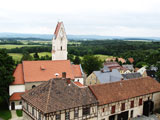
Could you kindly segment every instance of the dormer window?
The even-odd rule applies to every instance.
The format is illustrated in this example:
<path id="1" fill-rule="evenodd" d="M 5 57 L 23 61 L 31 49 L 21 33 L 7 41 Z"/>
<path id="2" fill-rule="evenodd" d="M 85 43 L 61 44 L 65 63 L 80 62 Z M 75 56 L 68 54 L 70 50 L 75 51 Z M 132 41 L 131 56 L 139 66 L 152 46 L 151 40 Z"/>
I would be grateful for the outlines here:
<path id="1" fill-rule="evenodd" d="M 45 70 L 45 68 L 42 64 L 40 67 L 41 70 Z"/>

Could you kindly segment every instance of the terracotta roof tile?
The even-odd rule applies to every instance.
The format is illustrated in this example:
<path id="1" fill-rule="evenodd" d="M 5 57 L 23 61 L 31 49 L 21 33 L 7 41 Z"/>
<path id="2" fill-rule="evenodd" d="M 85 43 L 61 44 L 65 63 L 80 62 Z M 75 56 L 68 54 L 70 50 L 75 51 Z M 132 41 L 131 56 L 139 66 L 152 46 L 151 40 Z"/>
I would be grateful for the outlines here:
<path id="1" fill-rule="evenodd" d="M 132 58 L 128 58 L 129 62 L 132 63 L 134 62 L 134 59 Z"/>
<path id="2" fill-rule="evenodd" d="M 22 64 L 18 64 L 18 65 L 15 70 L 13 75 L 15 78 L 14 83 L 13 81 L 12 85 L 19 84 L 24 84 L 23 72 L 23 68 Z"/>
<path id="3" fill-rule="evenodd" d="M 128 80 L 124 80 L 117 82 L 110 83 L 104 84 L 95 85 L 89 86 L 89 87 L 98 100 L 100 105 L 106 104 L 119 101 L 125 100 L 131 98 L 148 94 L 160 91 L 160 84 L 155 80 L 150 77 L 142 77 L 144 78 L 132 79 Z"/>
<path id="4" fill-rule="evenodd" d="M 60 29 L 60 27 L 62 23 L 63 22 L 58 22 L 58 24 L 57 25 L 54 33 L 55 37 L 56 38 Z"/>
<path id="5" fill-rule="evenodd" d="M 66 78 L 74 79 L 74 76 L 72 70 L 71 64 L 69 60 L 57 60 L 53 61 L 23 61 L 23 65 L 24 77 L 25 82 L 32 82 L 43 81 L 47 81 L 52 78 L 61 78 L 62 76 L 62 72 L 66 72 L 67 74 Z M 56 73 L 60 74 L 56 77 Z"/>
<path id="6" fill-rule="evenodd" d="M 22 99 L 23 99 L 34 106 L 40 110 L 44 113 L 48 113 L 57 111 L 62 110 L 73 108 L 79 106 L 87 105 L 89 104 L 93 104 L 97 103 L 97 101 L 95 97 L 89 89 L 88 87 L 81 88 L 76 85 L 72 82 L 71 82 L 69 86 L 66 79 L 60 79 L 56 78 L 58 79 L 52 79 L 32 89 L 28 91 L 24 94 L 22 95 Z"/>
<path id="7" fill-rule="evenodd" d="M 77 86 L 81 87 L 85 87 L 79 82 L 74 82 Z"/>
<path id="8" fill-rule="evenodd" d="M 75 77 L 77 78 L 82 77 L 82 73 L 81 70 L 80 65 L 72 65 L 72 68 L 74 76 Z"/>
<path id="9" fill-rule="evenodd" d="M 12 101 L 16 101 L 21 100 L 21 95 L 25 93 L 23 92 L 17 92 L 19 93 L 14 93 L 11 95 L 9 100 Z"/>

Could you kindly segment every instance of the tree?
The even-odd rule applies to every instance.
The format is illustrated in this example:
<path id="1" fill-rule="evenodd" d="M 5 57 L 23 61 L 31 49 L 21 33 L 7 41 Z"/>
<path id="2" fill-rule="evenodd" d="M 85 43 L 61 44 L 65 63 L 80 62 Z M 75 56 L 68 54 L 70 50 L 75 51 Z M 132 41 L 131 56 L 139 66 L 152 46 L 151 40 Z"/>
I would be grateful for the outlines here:
<path id="1" fill-rule="evenodd" d="M 6 51 L 7 50 L 2 50 L 1 48 L 0 53 L 0 98 L 1 98 L 7 101 L 8 103 L 9 93 L 9 86 L 14 80 L 13 74 L 14 68 L 14 61 L 11 56 L 8 55 Z"/>
<path id="2" fill-rule="evenodd" d="M 35 60 L 39 60 L 39 56 L 37 52 L 35 52 L 34 55 L 33 55 Z"/>
<path id="3" fill-rule="evenodd" d="M 80 64 L 81 62 L 81 60 L 79 56 L 78 57 L 77 55 L 73 61 L 74 64 Z"/>
<path id="4" fill-rule="evenodd" d="M 30 52 L 25 51 L 24 50 L 23 55 L 21 60 L 23 61 L 24 60 L 28 60 L 29 61 L 33 60 L 33 57 L 28 53 Z"/>
<path id="5" fill-rule="evenodd" d="M 92 72 L 96 70 L 101 70 L 99 69 L 103 67 L 102 63 L 103 63 L 98 57 L 91 55 L 85 55 L 82 61 L 82 66 L 84 70 L 87 74 L 88 75 L 92 73 Z"/>
<path id="6" fill-rule="evenodd" d="M 67 58 L 72 62 L 74 61 L 74 55 L 72 54 L 68 54 Z"/>
<path id="7" fill-rule="evenodd" d="M 158 69 L 156 73 L 156 77 L 159 82 L 160 82 L 160 64 L 159 61 L 156 65 L 156 66 Z"/>

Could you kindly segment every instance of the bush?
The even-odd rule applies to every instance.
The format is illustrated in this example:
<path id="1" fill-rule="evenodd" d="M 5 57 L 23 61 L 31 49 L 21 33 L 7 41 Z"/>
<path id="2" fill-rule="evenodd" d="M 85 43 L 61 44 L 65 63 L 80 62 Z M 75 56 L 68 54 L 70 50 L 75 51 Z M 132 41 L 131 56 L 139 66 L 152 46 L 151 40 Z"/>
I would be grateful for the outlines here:
<path id="1" fill-rule="evenodd" d="M 16 113 L 18 117 L 22 117 L 23 115 L 23 114 L 22 110 L 16 110 Z"/>

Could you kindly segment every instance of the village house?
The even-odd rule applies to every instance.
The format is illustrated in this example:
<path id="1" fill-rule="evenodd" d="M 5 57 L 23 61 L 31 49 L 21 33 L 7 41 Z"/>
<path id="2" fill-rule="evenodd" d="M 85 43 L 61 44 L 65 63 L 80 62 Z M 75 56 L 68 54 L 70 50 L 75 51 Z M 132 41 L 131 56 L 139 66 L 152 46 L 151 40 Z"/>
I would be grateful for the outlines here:
<path id="1" fill-rule="evenodd" d="M 139 73 L 135 72 L 136 73 L 132 73 L 120 74 L 122 75 L 124 80 L 136 78 L 139 78 L 143 76 Z"/>
<path id="2" fill-rule="evenodd" d="M 61 78 L 52 79 L 28 91 L 22 95 L 22 99 L 24 119 L 27 120 L 75 120 L 80 120 L 84 119 L 91 120 L 128 120 L 128 119 L 143 115 L 148 116 L 156 110 L 160 108 L 160 84 L 155 80 L 150 77 L 146 77 L 120 81 L 116 82 L 88 86 L 80 86 L 69 80 L 71 79 Z"/>
<path id="3" fill-rule="evenodd" d="M 83 71 L 81 67 L 81 65 L 77 65 L 71 64 L 70 60 L 67 60 L 67 41 L 68 43 L 67 37 L 65 32 L 63 23 L 62 22 L 58 22 L 54 35 L 52 42 L 52 60 L 48 61 L 24 61 L 16 67 L 16 68 L 13 75 L 15 78 L 14 82 L 9 86 L 10 103 L 9 108 L 11 110 L 18 109 L 22 109 L 22 103 L 20 95 L 21 95 L 25 92 L 41 84 L 50 79 L 55 78 L 61 78 L 62 76 L 62 72 L 68 73 L 66 77 L 77 83 L 78 81 L 79 83 L 77 84 L 84 84 L 84 76 Z"/>
<path id="4" fill-rule="evenodd" d="M 80 120 L 84 119 L 91 120 L 97 120 L 97 103 L 98 103 L 95 97 L 87 86 L 76 86 L 78 85 L 73 82 L 69 80 L 71 79 L 67 79 L 64 77 L 62 78 L 58 78 L 52 79 L 28 91 L 24 94 L 22 95 L 23 107 L 23 118 L 26 120 Z"/>
<path id="5" fill-rule="evenodd" d="M 126 64 L 122 65 L 122 67 L 128 70 L 132 73 L 134 72 L 134 69 L 133 64 Z"/>
<path id="6" fill-rule="evenodd" d="M 112 70 L 105 66 L 104 67 L 104 68 L 99 71 L 94 71 L 89 75 L 85 81 L 85 85 L 91 85 L 98 84 L 107 83 L 114 82 L 122 80 L 123 77 L 122 76 L 118 70 L 116 69 L 112 69 Z"/>
<path id="7" fill-rule="evenodd" d="M 109 83 L 94 85 L 88 86 L 96 97 L 99 103 L 98 104 L 98 120 L 127 120 L 138 116 L 143 115 L 147 116 L 153 113 L 155 110 L 160 108 L 160 84 L 155 80 L 150 77 L 145 77 L 141 78 L 133 79 Z"/>

